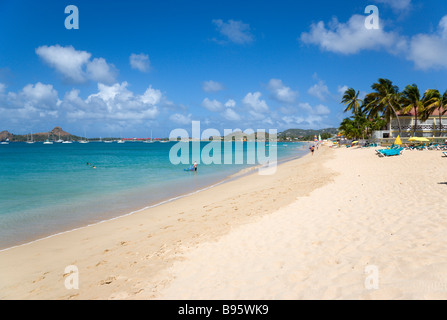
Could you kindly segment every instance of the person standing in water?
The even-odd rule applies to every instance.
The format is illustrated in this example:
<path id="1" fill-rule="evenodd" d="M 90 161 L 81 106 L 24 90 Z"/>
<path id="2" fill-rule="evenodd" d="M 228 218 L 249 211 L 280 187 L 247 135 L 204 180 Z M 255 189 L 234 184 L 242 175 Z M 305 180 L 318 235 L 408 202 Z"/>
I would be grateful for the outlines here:
<path id="1" fill-rule="evenodd" d="M 195 160 L 194 165 L 194 171 L 197 172 L 197 163 Z"/>

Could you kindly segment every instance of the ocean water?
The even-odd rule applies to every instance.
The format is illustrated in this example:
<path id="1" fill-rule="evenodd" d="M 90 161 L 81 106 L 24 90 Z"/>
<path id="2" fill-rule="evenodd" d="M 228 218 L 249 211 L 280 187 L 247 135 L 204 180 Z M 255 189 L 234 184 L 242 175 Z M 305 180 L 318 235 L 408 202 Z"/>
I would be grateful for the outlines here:
<path id="1" fill-rule="evenodd" d="M 160 143 L 127 142 L 123 144 L 93 142 L 86 144 L 75 143 L 46 145 L 37 142 L 33 144 L 19 143 L 11 143 L 7 145 L 0 145 L 0 250 L 58 233 L 127 214 L 140 209 L 223 182 L 231 176 L 253 167 L 253 164 L 247 164 L 247 151 L 252 147 L 245 144 L 226 142 L 231 144 L 233 157 L 240 156 L 244 159 L 243 164 L 199 164 L 197 173 L 183 170 L 190 166 L 186 164 L 173 165 L 169 159 L 169 152 L 176 142 Z M 276 149 L 278 162 L 303 156 L 308 151 L 303 143 L 278 143 L 267 146 L 266 155 Z M 201 142 L 201 150 L 209 143 Z"/>

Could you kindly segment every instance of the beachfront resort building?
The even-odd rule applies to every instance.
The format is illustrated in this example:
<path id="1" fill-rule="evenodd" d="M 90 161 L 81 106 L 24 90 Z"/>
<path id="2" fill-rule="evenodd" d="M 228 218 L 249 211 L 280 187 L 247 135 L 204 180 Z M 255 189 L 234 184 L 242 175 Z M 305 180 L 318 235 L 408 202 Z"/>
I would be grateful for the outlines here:
<path id="1" fill-rule="evenodd" d="M 422 137 L 447 137 L 447 114 L 439 116 L 439 112 L 435 111 L 426 121 L 417 120 L 417 124 L 415 136 Z M 411 137 L 414 129 L 415 122 L 414 120 L 415 114 L 414 110 L 408 113 L 399 115 L 399 119 L 402 133 L 401 134 L 401 138 Z M 386 129 L 373 132 L 373 138 L 377 139 L 388 138 L 396 138 L 399 134 L 399 127 L 397 119 L 393 118 Z"/>

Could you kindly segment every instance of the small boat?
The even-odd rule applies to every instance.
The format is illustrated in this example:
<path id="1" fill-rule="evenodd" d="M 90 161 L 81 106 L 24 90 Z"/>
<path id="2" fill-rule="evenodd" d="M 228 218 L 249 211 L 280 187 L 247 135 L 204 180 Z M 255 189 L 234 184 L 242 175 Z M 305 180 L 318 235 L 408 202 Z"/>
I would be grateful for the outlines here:
<path id="1" fill-rule="evenodd" d="M 125 143 L 125 141 L 124 141 L 120 139 L 120 140 L 117 141 L 117 143 Z"/>
<path id="2" fill-rule="evenodd" d="M 72 144 L 72 141 L 66 140 L 68 141 L 63 141 L 62 144 Z"/>
<path id="3" fill-rule="evenodd" d="M 102 142 L 107 143 L 113 143 L 113 141 L 111 140 L 105 140 Z"/>
<path id="4" fill-rule="evenodd" d="M 142 142 L 147 143 L 154 143 L 154 141 L 152 137 L 152 129 L 151 131 L 151 136 L 150 140 L 145 140 Z"/>
<path id="5" fill-rule="evenodd" d="M 31 139 L 26 141 L 27 144 L 34 144 L 33 135 L 31 134 L 30 133 Z"/>
<path id="6" fill-rule="evenodd" d="M 49 133 L 48 135 L 48 139 L 46 139 L 43 143 L 43 144 L 47 144 L 48 145 L 53 144 L 53 141 L 50 141 L 49 138 Z"/>
<path id="7" fill-rule="evenodd" d="M 84 138 L 78 142 L 84 144 L 89 143 L 89 141 L 85 139 L 86 133 L 84 129 Z"/>
<path id="8" fill-rule="evenodd" d="M 1 145 L 8 145 L 9 143 L 9 139 L 8 138 L 4 141 L 0 142 Z"/>
<path id="9" fill-rule="evenodd" d="M 65 141 L 60 138 L 60 132 L 59 134 L 59 139 L 54 142 L 58 143 L 62 143 Z"/>

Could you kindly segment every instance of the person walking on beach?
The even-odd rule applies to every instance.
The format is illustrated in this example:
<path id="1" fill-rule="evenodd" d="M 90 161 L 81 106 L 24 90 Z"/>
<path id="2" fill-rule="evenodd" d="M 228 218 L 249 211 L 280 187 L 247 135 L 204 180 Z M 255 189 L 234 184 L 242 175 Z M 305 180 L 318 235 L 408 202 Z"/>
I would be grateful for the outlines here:
<path id="1" fill-rule="evenodd" d="M 310 150 L 313 156 L 314 153 L 314 150 L 315 148 L 313 144 L 311 147 L 309 147 Z"/>

